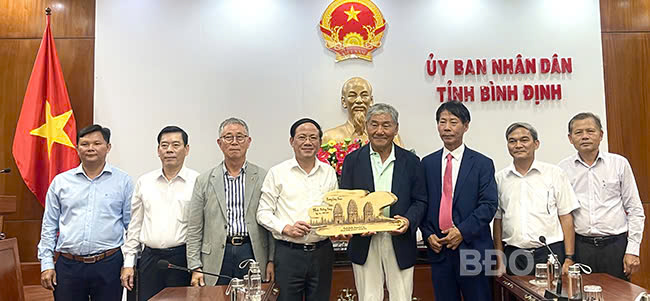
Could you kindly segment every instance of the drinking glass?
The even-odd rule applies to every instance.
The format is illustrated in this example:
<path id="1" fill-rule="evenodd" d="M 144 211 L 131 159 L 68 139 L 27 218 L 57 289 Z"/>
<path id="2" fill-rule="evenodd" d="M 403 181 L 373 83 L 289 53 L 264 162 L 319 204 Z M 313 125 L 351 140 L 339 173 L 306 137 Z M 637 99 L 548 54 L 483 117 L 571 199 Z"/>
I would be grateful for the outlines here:
<path id="1" fill-rule="evenodd" d="M 539 263 L 535 265 L 535 284 L 539 286 L 546 286 L 547 284 L 548 271 L 546 263 Z"/>
<path id="2" fill-rule="evenodd" d="M 583 301 L 604 301 L 604 300 L 601 287 L 597 285 L 585 285 L 583 289 L 584 291 L 583 297 Z"/>

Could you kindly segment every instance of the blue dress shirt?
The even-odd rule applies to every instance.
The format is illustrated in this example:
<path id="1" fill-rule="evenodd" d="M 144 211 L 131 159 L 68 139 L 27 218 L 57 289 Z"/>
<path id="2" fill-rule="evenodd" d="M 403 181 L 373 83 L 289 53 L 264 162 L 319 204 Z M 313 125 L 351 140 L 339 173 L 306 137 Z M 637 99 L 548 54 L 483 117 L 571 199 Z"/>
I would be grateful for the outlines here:
<path id="1" fill-rule="evenodd" d="M 91 180 L 86 174 L 81 165 L 56 176 L 49 187 L 46 198 L 45 208 L 42 223 L 41 239 L 38 246 L 38 257 L 41 263 L 41 271 L 54 268 L 53 257 L 55 251 L 83 256 L 100 253 L 121 246 L 124 241 L 124 234 L 130 220 L 130 206 L 133 189 L 133 182 L 127 173 L 106 163 L 100 175 Z"/>

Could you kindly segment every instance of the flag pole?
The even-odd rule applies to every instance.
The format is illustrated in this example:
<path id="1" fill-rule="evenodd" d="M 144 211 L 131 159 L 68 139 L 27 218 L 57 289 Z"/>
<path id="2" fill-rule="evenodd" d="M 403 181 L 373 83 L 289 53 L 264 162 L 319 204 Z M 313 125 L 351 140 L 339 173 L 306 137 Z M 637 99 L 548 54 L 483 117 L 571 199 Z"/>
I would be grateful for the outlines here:
<path id="1" fill-rule="evenodd" d="M 51 8 L 49 7 L 48 6 L 45 10 L 45 14 L 47 15 L 51 15 Z"/>

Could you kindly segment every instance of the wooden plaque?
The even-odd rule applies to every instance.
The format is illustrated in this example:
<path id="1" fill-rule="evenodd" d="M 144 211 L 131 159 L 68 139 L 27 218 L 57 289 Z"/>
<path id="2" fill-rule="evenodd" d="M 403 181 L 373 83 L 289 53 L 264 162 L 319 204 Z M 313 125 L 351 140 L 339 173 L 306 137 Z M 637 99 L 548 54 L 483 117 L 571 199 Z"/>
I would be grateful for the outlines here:
<path id="1" fill-rule="evenodd" d="M 382 209 L 393 204 L 397 201 L 397 197 L 391 192 L 375 192 L 368 194 L 368 191 L 362 190 L 347 190 L 339 189 L 327 193 L 324 197 L 324 201 L 326 205 L 311 207 L 309 213 L 311 225 L 318 235 L 327 236 L 358 234 L 368 232 L 383 232 L 396 230 L 402 226 L 404 222 L 400 220 L 386 217 L 382 215 Z"/>

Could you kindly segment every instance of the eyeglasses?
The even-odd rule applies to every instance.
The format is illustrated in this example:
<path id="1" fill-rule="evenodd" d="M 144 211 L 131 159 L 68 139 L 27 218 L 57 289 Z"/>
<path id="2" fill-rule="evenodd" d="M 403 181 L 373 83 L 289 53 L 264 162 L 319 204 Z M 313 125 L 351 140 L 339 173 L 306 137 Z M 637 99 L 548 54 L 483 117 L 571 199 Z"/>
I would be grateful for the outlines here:
<path id="1" fill-rule="evenodd" d="M 238 143 L 242 143 L 250 136 L 244 135 L 235 135 L 237 136 L 230 135 L 226 135 L 219 138 L 221 139 L 227 143 L 232 143 L 235 139 Z"/>
<path id="2" fill-rule="evenodd" d="M 295 138 L 296 141 L 301 144 L 307 141 L 308 140 L 311 142 L 316 142 L 320 140 L 321 139 L 317 136 L 313 135 L 312 136 L 300 135 Z"/>

